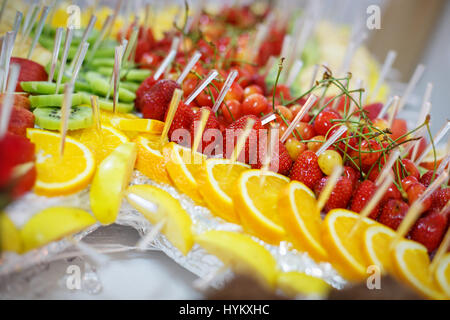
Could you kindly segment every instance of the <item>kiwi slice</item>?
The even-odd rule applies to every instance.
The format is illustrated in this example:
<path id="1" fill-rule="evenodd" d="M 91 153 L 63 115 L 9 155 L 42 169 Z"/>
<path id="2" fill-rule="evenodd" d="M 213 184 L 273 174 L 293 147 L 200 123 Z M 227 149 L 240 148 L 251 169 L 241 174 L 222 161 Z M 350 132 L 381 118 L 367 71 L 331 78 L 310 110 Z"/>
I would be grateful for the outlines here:
<path id="1" fill-rule="evenodd" d="M 109 111 L 113 111 L 113 103 L 112 99 L 98 98 L 98 100 L 99 108 L 105 110 Z M 132 103 L 120 103 L 120 102 L 116 104 L 117 112 L 124 113 L 129 113 L 133 111 L 134 109 L 134 104 Z M 90 106 L 91 104 L 90 97 L 94 94 L 92 94 L 88 92 L 79 92 L 82 96 L 82 104 L 85 105 Z"/>
<path id="2" fill-rule="evenodd" d="M 51 107 L 61 107 L 63 103 L 64 95 L 65 94 L 50 94 L 48 95 L 39 95 L 31 96 L 29 97 L 30 103 L 32 108 Z M 82 102 L 82 95 L 79 93 L 74 93 L 72 96 L 72 106 L 76 106 L 81 104 Z"/>
<path id="3" fill-rule="evenodd" d="M 61 125 L 61 109 L 56 107 L 48 107 L 46 108 L 38 108 L 34 110 L 35 120 L 36 125 L 44 129 L 51 130 L 59 130 Z M 88 107 L 75 106 L 71 108 L 71 110 L 68 121 L 68 130 L 74 130 L 86 128 L 92 126 L 93 122 L 93 118 L 92 109 Z"/>
<path id="4" fill-rule="evenodd" d="M 86 79 L 90 86 L 92 91 L 99 94 L 103 96 L 107 96 L 108 90 L 110 89 L 110 85 L 109 81 L 99 74 L 94 72 L 88 72 L 86 75 Z M 133 92 L 128 90 L 124 88 L 119 87 L 118 93 L 118 97 L 119 101 L 124 102 L 133 102 L 137 96 Z M 114 95 L 113 94 L 113 87 L 110 91 L 110 96 Z"/>

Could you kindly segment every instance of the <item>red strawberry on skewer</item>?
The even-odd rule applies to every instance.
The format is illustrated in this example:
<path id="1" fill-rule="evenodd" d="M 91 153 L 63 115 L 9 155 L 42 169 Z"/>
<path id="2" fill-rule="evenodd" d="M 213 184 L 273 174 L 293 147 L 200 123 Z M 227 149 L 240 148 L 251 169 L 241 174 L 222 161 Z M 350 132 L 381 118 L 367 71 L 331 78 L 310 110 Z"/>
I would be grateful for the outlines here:
<path id="1" fill-rule="evenodd" d="M 376 186 L 373 182 L 369 180 L 364 180 L 359 186 L 356 190 L 353 197 L 351 201 L 351 207 L 350 205 L 351 210 L 359 213 L 367 204 L 370 200 L 374 194 L 376 190 Z M 369 216 L 370 218 L 375 219 L 379 216 L 379 205 L 377 205 L 372 211 Z"/>
<path id="2" fill-rule="evenodd" d="M 382 211 L 378 219 L 379 222 L 393 229 L 393 230 L 397 230 L 398 227 L 409 209 L 409 206 L 404 201 L 396 199 L 391 199 L 384 204 Z"/>
<path id="3" fill-rule="evenodd" d="M 300 181 L 310 188 L 313 189 L 315 185 L 323 176 L 323 174 L 319 166 L 318 161 L 318 157 L 312 150 L 307 150 L 299 155 L 291 169 L 290 176 L 291 179 Z"/>
<path id="4" fill-rule="evenodd" d="M 204 129 L 202 133 L 202 139 L 200 140 L 201 148 L 201 152 L 204 152 L 207 147 L 211 152 L 211 154 L 207 154 L 208 156 L 215 155 L 215 148 L 214 148 L 217 144 L 222 145 L 222 141 L 217 140 L 220 135 L 214 134 L 214 131 L 207 132 L 207 130 L 211 129 L 218 133 L 220 132 L 219 127 L 219 122 L 214 114 L 209 107 L 202 107 L 199 111 L 193 115 L 192 121 L 189 128 L 191 139 L 191 146 L 194 142 L 194 138 L 197 126 L 200 121 L 202 113 L 202 110 L 209 110 L 209 115 Z"/>
<path id="5" fill-rule="evenodd" d="M 10 64 L 16 64 L 20 65 L 20 71 L 15 91 L 18 92 L 24 91 L 20 85 L 20 81 L 48 81 L 48 75 L 43 66 L 31 60 L 17 57 L 11 57 Z"/>
<path id="6" fill-rule="evenodd" d="M 341 176 L 338 180 L 331 193 L 324 207 L 324 211 L 327 212 L 333 209 L 340 208 L 346 208 L 351 198 L 353 190 L 353 187 L 351 179 L 345 176 Z M 325 186 L 329 178 L 330 177 L 324 177 L 319 180 L 314 189 L 317 196 L 319 196 L 321 192 Z"/>
<path id="7" fill-rule="evenodd" d="M 410 235 L 412 240 L 422 243 L 428 250 L 430 252 L 434 251 L 439 245 L 448 227 L 448 214 L 446 213 L 442 214 L 437 211 L 434 211 L 429 214 L 419 219 L 411 230 Z"/>
<path id="8" fill-rule="evenodd" d="M 164 80 L 158 80 L 155 84 L 140 100 L 141 105 L 140 105 L 142 113 L 144 118 L 153 119 L 163 121 L 166 112 L 173 95 L 174 90 L 178 88 L 181 89 L 179 84 L 172 80 L 162 79 Z"/>

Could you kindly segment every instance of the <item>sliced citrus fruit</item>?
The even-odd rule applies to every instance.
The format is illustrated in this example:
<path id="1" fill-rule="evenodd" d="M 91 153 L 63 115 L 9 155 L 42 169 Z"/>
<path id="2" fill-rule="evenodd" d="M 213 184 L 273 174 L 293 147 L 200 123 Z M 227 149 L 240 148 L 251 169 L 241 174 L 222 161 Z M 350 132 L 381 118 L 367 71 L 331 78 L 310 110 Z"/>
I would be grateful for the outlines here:
<path id="1" fill-rule="evenodd" d="M 206 156 L 197 152 L 193 153 L 191 149 L 183 147 L 175 143 L 171 142 L 162 147 L 164 156 L 167 160 L 166 168 L 171 179 L 176 187 L 182 192 L 189 196 L 193 200 L 200 204 L 204 204 L 203 199 L 198 189 L 198 185 L 196 178 L 200 173 L 203 163 L 206 159 Z"/>
<path id="2" fill-rule="evenodd" d="M 249 165 L 239 162 L 234 162 L 228 159 L 222 159 L 212 158 L 205 161 L 197 181 L 199 185 L 199 190 L 205 202 L 212 212 L 218 216 L 228 221 L 235 223 L 239 223 L 239 218 L 235 211 L 234 204 L 232 199 L 236 191 L 236 183 L 241 173 L 250 169 Z"/>
<path id="3" fill-rule="evenodd" d="M 420 166 L 428 170 L 434 170 L 435 162 L 435 155 L 433 150 L 430 150 L 421 162 Z M 436 169 L 440 165 L 444 158 L 448 155 L 448 151 L 446 146 L 444 147 L 440 147 L 436 149 Z"/>
<path id="4" fill-rule="evenodd" d="M 25 251 L 31 250 L 42 246 L 53 241 L 58 240 L 66 236 L 79 232 L 96 223 L 96 220 L 87 212 L 78 208 L 58 207 L 52 207 L 43 210 L 33 216 L 24 226 L 21 230 L 21 234 L 23 241 Z"/>
<path id="5" fill-rule="evenodd" d="M 238 273 L 242 273 L 254 276 L 269 286 L 274 286 L 277 274 L 276 261 L 269 251 L 260 244 L 255 241 L 249 236 L 244 234 L 226 231 L 212 230 L 199 234 L 194 237 L 195 242 L 197 243 L 207 251 L 212 254 L 217 256 L 225 265 L 230 267 Z"/>
<path id="6" fill-rule="evenodd" d="M 120 130 L 127 131 L 133 131 L 150 133 L 155 134 L 161 134 L 164 126 L 164 122 L 158 120 L 150 119 L 130 119 L 116 118 L 112 118 L 111 123 L 114 127 Z"/>
<path id="7" fill-rule="evenodd" d="M 244 228 L 268 243 L 277 244 L 285 238 L 285 231 L 283 227 L 277 210 L 278 198 L 279 192 L 289 183 L 289 179 L 282 175 L 269 171 L 258 170 L 254 169 L 243 172 L 238 180 L 236 194 L 234 199 L 236 211 Z"/>
<path id="8" fill-rule="evenodd" d="M 326 261 L 327 257 L 327 253 L 322 245 L 321 232 L 321 227 L 322 221 L 314 194 L 309 188 L 302 183 L 297 181 L 292 181 L 281 190 L 278 201 L 278 212 L 279 216 L 288 238 L 298 250 L 308 252 L 316 261 Z"/>
<path id="9" fill-rule="evenodd" d="M 293 272 L 282 272 L 278 274 L 277 281 L 277 287 L 283 291 L 287 296 L 294 297 L 298 295 L 308 296 L 311 295 L 322 297 L 326 296 L 331 289 L 331 286 L 323 280 L 319 278 L 311 276 L 301 272 L 291 271 Z"/>
<path id="10" fill-rule="evenodd" d="M 157 182 L 169 184 L 172 184 L 170 178 L 166 169 L 166 166 L 168 159 L 164 157 L 160 149 L 160 137 L 159 135 L 145 137 L 143 136 L 138 136 L 134 141 L 136 142 L 138 149 L 138 153 L 135 168 L 141 172 L 149 178 Z"/>
<path id="11" fill-rule="evenodd" d="M 36 159 L 37 178 L 34 189 L 37 194 L 48 196 L 66 195 L 80 191 L 86 187 L 90 182 L 95 170 L 95 159 L 93 154 L 87 146 L 72 138 L 66 137 L 64 153 L 62 158 L 59 153 L 61 138 L 61 134 L 38 129 L 27 129 L 27 137 L 36 145 Z"/>
<path id="12" fill-rule="evenodd" d="M 367 277 L 366 269 L 368 264 L 363 251 L 362 244 L 362 237 L 363 233 L 367 227 L 376 223 L 375 221 L 365 217 L 353 232 L 353 228 L 356 222 L 360 218 L 359 214 L 343 209 L 334 209 L 329 212 L 322 223 L 322 243 L 328 254 L 329 260 L 338 271 L 346 278 L 352 281 L 360 281 Z"/>
<path id="13" fill-rule="evenodd" d="M 115 221 L 120 208 L 124 192 L 128 186 L 134 168 L 137 152 L 137 148 L 135 143 L 131 142 L 127 142 L 119 146 L 107 157 L 99 165 L 93 179 L 90 191 L 90 199 L 92 211 L 97 219 L 103 224 L 109 224 Z"/>
<path id="14" fill-rule="evenodd" d="M 129 203 L 140 212 L 154 225 L 160 222 L 164 223 L 161 231 L 173 245 L 181 251 L 185 256 L 190 250 L 194 243 L 191 229 L 192 223 L 189 215 L 182 207 L 179 201 L 171 196 L 168 192 L 156 187 L 148 185 L 134 185 L 129 187 L 126 196 Z"/>
<path id="15" fill-rule="evenodd" d="M 429 267 L 430 262 L 428 253 L 426 247 L 417 242 L 409 240 L 401 240 L 393 244 L 392 252 L 393 268 L 394 275 L 395 275 L 410 285 L 418 293 L 432 299 L 440 299 L 444 297 L 434 280 Z"/>
<path id="16" fill-rule="evenodd" d="M 100 110 L 100 120 L 102 125 L 106 125 L 113 126 L 113 122 L 112 124 L 113 119 L 140 119 L 137 115 L 130 113 L 116 113 L 109 111 L 104 110 Z M 134 139 L 139 133 L 140 132 L 134 131 L 124 131 L 124 134 L 127 135 L 129 139 Z"/>
<path id="17" fill-rule="evenodd" d="M 367 228 L 363 235 L 363 249 L 365 253 L 367 260 L 371 265 L 375 265 L 379 267 L 382 273 L 389 272 L 392 268 L 392 261 L 390 252 L 391 248 L 391 244 L 396 235 L 395 231 L 389 228 L 379 224 L 377 224 Z"/>
<path id="18" fill-rule="evenodd" d="M 444 293 L 450 298 L 450 253 L 448 253 L 444 255 L 442 259 L 439 263 L 436 269 L 435 275 L 436 281 L 439 286 Z"/>
<path id="19" fill-rule="evenodd" d="M 88 147 L 94 154 L 96 159 L 97 165 L 112 152 L 115 148 L 124 143 L 129 141 L 128 137 L 124 134 L 118 130 L 110 126 L 106 125 L 102 125 L 100 133 L 93 127 L 80 130 L 76 130 L 69 133 L 71 137 L 76 139 Z"/>
<path id="20" fill-rule="evenodd" d="M 6 213 L 0 212 L 0 252 L 8 252 L 6 251 L 12 252 L 21 253 L 22 249 L 22 240 L 19 231 L 11 220 Z"/>

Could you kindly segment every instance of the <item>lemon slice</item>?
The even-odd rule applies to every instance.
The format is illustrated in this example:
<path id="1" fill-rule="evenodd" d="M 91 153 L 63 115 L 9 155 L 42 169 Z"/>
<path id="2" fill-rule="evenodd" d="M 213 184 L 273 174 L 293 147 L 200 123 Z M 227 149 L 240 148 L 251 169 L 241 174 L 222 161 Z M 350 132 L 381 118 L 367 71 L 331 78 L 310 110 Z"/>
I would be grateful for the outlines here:
<path id="1" fill-rule="evenodd" d="M 285 231 L 277 211 L 278 197 L 279 192 L 289 183 L 289 179 L 282 175 L 270 171 L 254 170 L 248 170 L 242 173 L 237 183 L 237 191 L 234 199 L 236 211 L 244 228 L 251 233 L 272 244 L 277 244 L 285 238 Z M 261 186 L 261 182 L 263 175 L 265 178 Z"/>
<path id="2" fill-rule="evenodd" d="M 249 165 L 239 162 L 234 162 L 228 159 L 220 159 L 212 158 L 205 161 L 199 176 L 197 179 L 200 193 L 203 197 L 204 201 L 214 214 L 230 222 L 239 223 L 239 219 L 235 211 L 234 204 L 232 199 L 236 191 L 236 183 L 241 173 L 251 168 Z"/>
<path id="3" fill-rule="evenodd" d="M 320 297 L 325 297 L 331 289 L 331 286 L 323 280 L 319 278 L 314 277 L 301 272 L 291 271 L 293 272 L 283 272 L 278 274 L 277 281 L 277 287 L 282 290 L 285 295 L 292 297 L 299 295 L 307 296 L 312 295 Z"/>
<path id="4" fill-rule="evenodd" d="M 396 237 L 396 232 L 389 228 L 382 225 L 377 224 L 367 228 L 363 236 L 363 249 L 366 255 L 369 264 L 373 265 L 377 265 L 380 269 L 383 274 L 392 270 L 392 261 L 390 253 L 392 240 Z"/>
<path id="5" fill-rule="evenodd" d="M 278 202 L 278 213 L 282 222 L 283 226 L 286 231 L 288 238 L 298 250 L 307 252 L 317 261 L 327 261 L 327 254 L 322 244 L 321 233 L 321 227 L 322 221 L 314 194 L 307 186 L 300 182 L 296 181 L 292 181 L 281 190 Z"/>
<path id="6" fill-rule="evenodd" d="M 166 169 L 166 166 L 168 159 L 164 157 L 160 149 L 160 141 L 159 143 L 160 136 L 157 135 L 153 137 L 149 136 L 149 137 L 138 136 L 134 141 L 137 143 L 138 153 L 137 158 L 135 166 L 137 169 L 149 178 L 157 182 L 168 184 L 172 184 L 170 178 Z"/>
<path id="7" fill-rule="evenodd" d="M 43 210 L 33 216 L 24 226 L 21 230 L 21 236 L 23 240 L 24 250 L 27 251 L 40 247 L 48 243 L 61 239 L 66 236 L 79 232 L 96 223 L 96 220 L 87 212 L 81 209 L 64 207 L 52 207 Z"/>
<path id="8" fill-rule="evenodd" d="M 175 143 L 171 142 L 163 147 L 163 154 L 167 161 L 166 166 L 167 171 L 176 188 L 187 195 L 198 204 L 204 204 L 203 199 L 198 189 L 198 184 L 196 178 L 200 173 L 203 163 L 206 159 L 206 156 L 197 152 L 193 153 L 191 149 L 183 147 Z"/>
<path id="9" fill-rule="evenodd" d="M 429 268 L 430 261 L 426 247 L 417 242 L 409 240 L 399 240 L 394 246 L 392 250 L 393 270 L 395 275 L 410 285 L 418 293 L 428 298 L 435 299 L 443 299 L 443 294 L 439 292 L 439 288 L 436 284 Z"/>
<path id="10" fill-rule="evenodd" d="M 150 119 L 133 119 L 113 118 L 110 123 L 116 128 L 120 130 L 127 131 L 131 131 L 144 132 L 154 134 L 161 134 L 164 126 L 164 122 L 158 120 Z"/>
<path id="11" fill-rule="evenodd" d="M 27 129 L 27 137 L 35 144 L 37 177 L 34 190 L 38 194 L 48 196 L 66 195 L 80 191 L 86 187 L 90 182 L 95 170 L 95 159 L 93 154 L 87 146 L 72 138 L 66 137 L 64 154 L 62 159 L 59 154 L 61 138 L 61 134 L 38 129 Z"/>
<path id="12" fill-rule="evenodd" d="M 107 157 L 100 163 L 93 179 L 90 191 L 90 199 L 92 211 L 97 219 L 103 224 L 109 224 L 115 221 L 121 205 L 123 195 L 125 190 L 128 186 L 134 167 L 137 153 L 137 148 L 135 143 L 131 142 L 127 142 L 119 146 Z"/>
<path id="13" fill-rule="evenodd" d="M 450 298 L 450 253 L 448 253 L 444 255 L 442 259 L 439 263 L 436 269 L 435 275 L 436 281 L 439 286 L 444 293 Z"/>
<path id="14" fill-rule="evenodd" d="M 253 276 L 260 280 L 265 284 L 274 287 L 277 275 L 276 264 L 275 260 L 268 250 L 248 236 L 244 234 L 226 231 L 213 230 L 199 234 L 194 237 L 195 242 L 197 243 L 207 251 L 212 254 L 217 256 L 225 265 L 230 267 L 238 273 L 242 273 Z"/>
<path id="15" fill-rule="evenodd" d="M 0 252 L 12 252 L 21 253 L 22 249 L 22 240 L 19 231 L 11 220 L 6 213 L 0 212 Z"/>
<path id="16" fill-rule="evenodd" d="M 189 252 L 193 245 L 193 238 L 191 230 L 192 224 L 190 217 L 186 211 L 181 206 L 180 202 L 165 191 L 156 187 L 148 185 L 134 185 L 129 187 L 126 195 L 128 202 L 146 217 L 154 225 L 161 221 L 165 224 L 160 231 L 167 237 L 169 241 L 185 255 Z"/>
<path id="17" fill-rule="evenodd" d="M 338 271 L 346 278 L 352 281 L 359 281 L 363 280 L 367 277 L 366 268 L 369 265 L 365 257 L 362 246 L 362 236 L 367 227 L 375 224 L 376 222 L 368 218 L 364 218 L 350 237 L 349 235 L 356 222 L 360 217 L 359 214 L 343 209 L 334 209 L 328 213 L 322 224 L 322 235 L 323 245 L 328 253 L 329 260 Z"/>

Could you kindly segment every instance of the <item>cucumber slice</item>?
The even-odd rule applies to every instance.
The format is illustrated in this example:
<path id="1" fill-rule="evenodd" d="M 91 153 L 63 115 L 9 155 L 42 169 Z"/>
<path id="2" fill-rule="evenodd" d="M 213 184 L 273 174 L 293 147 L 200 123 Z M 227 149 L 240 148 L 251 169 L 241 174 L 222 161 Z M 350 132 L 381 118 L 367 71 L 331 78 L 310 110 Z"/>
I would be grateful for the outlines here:
<path id="1" fill-rule="evenodd" d="M 107 96 L 110 86 L 109 81 L 104 78 L 100 75 L 94 72 L 89 72 L 86 74 L 86 78 L 90 86 L 92 91 L 103 96 Z M 134 93 L 124 88 L 120 87 L 118 91 L 118 97 L 119 101 L 126 102 L 132 102 L 135 100 L 136 96 Z M 113 87 L 110 91 L 110 96 L 114 95 L 113 94 Z"/>
<path id="2" fill-rule="evenodd" d="M 91 62 L 90 60 L 89 67 L 93 68 L 97 68 L 104 67 L 113 68 L 114 66 L 114 58 L 93 58 Z M 111 68 L 111 72 L 112 74 L 112 70 Z"/>
<path id="3" fill-rule="evenodd" d="M 35 120 L 36 125 L 44 129 L 51 130 L 59 130 L 61 123 L 61 109 L 54 107 L 48 107 L 46 108 L 38 108 L 34 110 Z M 68 123 L 68 130 L 74 130 L 81 129 L 91 127 L 93 123 L 93 118 L 92 109 L 88 107 L 76 106 L 71 108 Z"/>
<path id="4" fill-rule="evenodd" d="M 53 107 L 61 107 L 63 102 L 64 94 L 52 94 L 48 95 L 41 95 L 31 96 L 29 97 L 30 103 L 32 108 Z M 78 93 L 74 93 L 72 96 L 72 106 L 80 105 L 82 102 L 82 94 Z"/>
<path id="5" fill-rule="evenodd" d="M 43 81 L 24 81 L 26 82 L 21 82 L 21 86 L 24 91 L 29 93 L 38 94 L 55 94 L 56 90 L 56 83 Z M 75 91 L 86 91 L 90 90 L 89 84 L 81 81 L 76 81 L 74 87 Z M 64 93 L 64 87 L 65 86 L 61 85 L 58 93 Z"/>
<path id="6" fill-rule="evenodd" d="M 130 103 L 118 103 L 117 105 L 116 103 L 117 110 L 118 112 L 123 113 L 129 113 L 133 111 L 134 109 L 134 104 Z M 113 101 L 102 98 L 98 98 L 99 108 L 105 110 L 109 111 L 113 111 Z M 92 94 L 87 92 L 82 92 L 78 93 L 81 94 L 82 98 L 82 104 L 91 106 L 90 96 L 91 98 Z"/>
<path id="7" fill-rule="evenodd" d="M 128 71 L 125 76 L 125 80 L 128 81 L 137 82 L 141 83 L 151 75 L 151 71 L 147 69 L 133 69 L 129 71 Z"/>
<path id="8" fill-rule="evenodd" d="M 121 87 L 135 93 L 138 89 L 140 85 L 140 84 L 133 82 L 128 82 L 124 81 L 122 82 L 121 80 L 120 85 Z"/>

